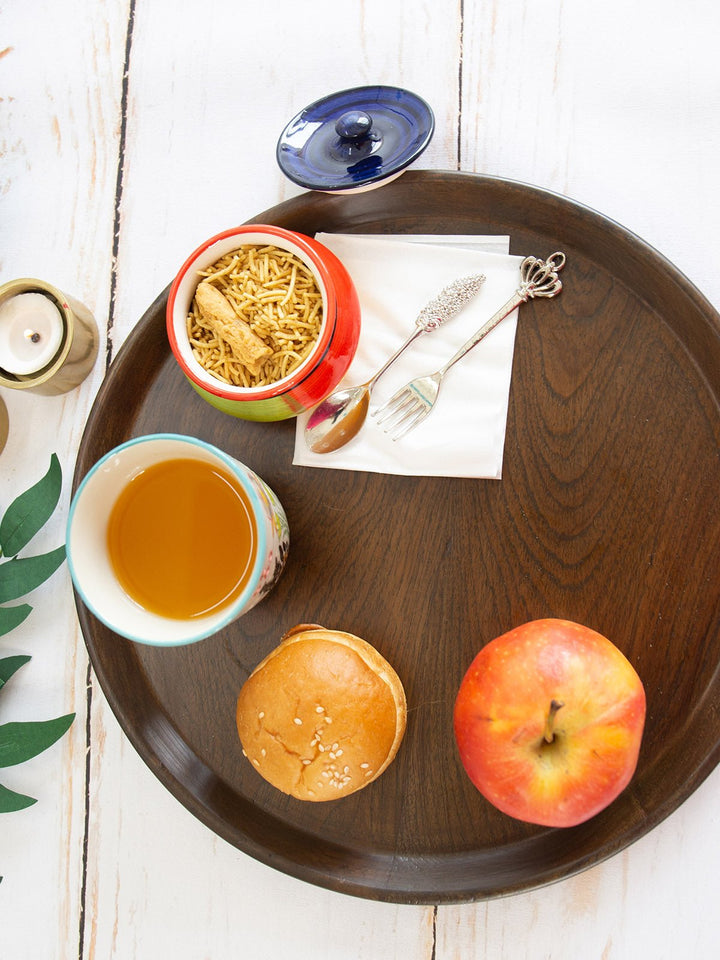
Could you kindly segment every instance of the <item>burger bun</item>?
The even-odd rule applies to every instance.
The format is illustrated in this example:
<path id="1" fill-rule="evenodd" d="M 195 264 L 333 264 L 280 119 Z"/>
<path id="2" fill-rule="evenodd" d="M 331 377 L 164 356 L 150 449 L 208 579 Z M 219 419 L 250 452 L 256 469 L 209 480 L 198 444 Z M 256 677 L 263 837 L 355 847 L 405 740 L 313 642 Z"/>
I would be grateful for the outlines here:
<path id="1" fill-rule="evenodd" d="M 349 633 L 327 629 L 313 624 L 303 624 L 287 633 L 280 643 L 255 669 L 241 689 L 237 704 L 237 729 L 244 753 L 257 772 L 276 788 L 300 800 L 318 802 L 338 799 L 366 787 L 381 775 L 396 756 L 406 728 L 407 706 L 404 688 L 395 670 L 371 644 Z"/>

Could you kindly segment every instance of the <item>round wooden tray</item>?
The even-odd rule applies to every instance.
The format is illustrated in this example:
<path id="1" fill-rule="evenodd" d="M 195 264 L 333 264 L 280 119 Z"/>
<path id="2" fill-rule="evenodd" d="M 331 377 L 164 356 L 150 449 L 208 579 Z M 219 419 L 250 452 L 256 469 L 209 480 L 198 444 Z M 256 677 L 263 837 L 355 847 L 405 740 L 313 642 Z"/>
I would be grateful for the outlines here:
<path id="1" fill-rule="evenodd" d="M 287 510 L 291 532 L 290 559 L 277 588 L 263 603 L 218 636 L 189 647 L 157 651 L 113 636 L 78 603 L 80 621 L 95 673 L 128 738 L 165 786 L 208 827 L 251 856 L 299 879 L 376 900 L 415 903 L 463 902 L 519 891 L 564 878 L 618 852 L 672 813 L 719 761 L 720 543 L 720 321 L 711 306 L 668 261 L 620 226 L 569 200 L 522 184 L 467 174 L 413 171 L 377 191 L 351 196 L 304 194 L 254 218 L 303 232 L 510 234 L 512 254 L 546 256 L 558 249 L 568 254 L 560 298 L 520 307 L 502 481 L 413 478 L 291 466 L 295 422 L 247 423 L 216 412 L 193 392 L 171 357 L 163 327 L 167 290 L 148 309 L 113 362 L 90 415 L 80 448 L 74 484 L 103 453 L 127 438 L 160 430 L 188 433 L 214 443 L 252 467 L 274 488 Z M 499 813 L 474 789 L 461 768 L 453 739 L 452 709 L 459 682 L 479 647 L 516 624 L 548 615 L 573 619 L 600 631 L 624 650 L 644 681 L 648 699 L 647 725 L 637 772 L 629 788 L 602 814 L 571 830 L 550 830 L 519 823 Z M 392 662 L 405 683 L 409 704 L 408 730 L 397 759 L 377 782 L 340 802 L 309 804 L 285 797 L 259 778 L 241 754 L 234 721 L 236 695 L 252 667 L 298 622 L 314 622 L 355 633 L 371 642 Z"/>

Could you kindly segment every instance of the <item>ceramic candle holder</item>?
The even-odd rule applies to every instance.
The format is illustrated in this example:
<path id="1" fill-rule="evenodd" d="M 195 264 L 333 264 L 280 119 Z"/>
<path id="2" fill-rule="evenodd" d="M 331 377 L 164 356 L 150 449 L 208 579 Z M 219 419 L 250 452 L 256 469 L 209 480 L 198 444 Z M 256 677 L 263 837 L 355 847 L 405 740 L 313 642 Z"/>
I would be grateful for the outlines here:
<path id="1" fill-rule="evenodd" d="M 52 358 L 39 369 L 28 374 L 14 373 L 4 368 L 0 357 L 0 386 L 28 391 L 48 396 L 63 394 L 76 387 L 86 378 L 93 366 L 97 357 L 99 341 L 97 326 L 91 313 L 84 305 L 45 282 L 37 279 L 25 278 L 8 282 L 0 286 L 0 306 L 20 294 L 32 293 L 44 295 L 58 308 L 63 328 L 59 346 Z"/>

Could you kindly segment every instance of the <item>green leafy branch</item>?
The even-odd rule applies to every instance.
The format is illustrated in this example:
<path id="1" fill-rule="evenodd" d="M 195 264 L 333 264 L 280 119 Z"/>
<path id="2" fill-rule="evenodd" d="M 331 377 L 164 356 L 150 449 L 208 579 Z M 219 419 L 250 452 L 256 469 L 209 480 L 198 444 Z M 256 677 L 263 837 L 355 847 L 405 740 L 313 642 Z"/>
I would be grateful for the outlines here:
<path id="1" fill-rule="evenodd" d="M 44 477 L 12 502 L 0 521 L 0 555 L 5 558 L 0 564 L 0 637 L 23 623 L 33 609 L 28 603 L 5 605 L 21 598 L 47 580 L 59 567 L 65 558 L 65 544 L 45 554 L 20 558 L 19 554 L 50 518 L 58 503 L 62 484 L 62 473 L 58 458 L 53 453 L 48 471 Z M 48 721 L 4 723 L 0 725 L 0 768 L 12 766 L 29 760 L 50 747 L 69 729 L 75 715 L 69 714 Z M 0 784 L 0 814 L 26 808 L 37 801 L 33 798 L 13 791 Z M 16 671 L 32 658 L 23 655 L 0 658 L 0 691 Z"/>

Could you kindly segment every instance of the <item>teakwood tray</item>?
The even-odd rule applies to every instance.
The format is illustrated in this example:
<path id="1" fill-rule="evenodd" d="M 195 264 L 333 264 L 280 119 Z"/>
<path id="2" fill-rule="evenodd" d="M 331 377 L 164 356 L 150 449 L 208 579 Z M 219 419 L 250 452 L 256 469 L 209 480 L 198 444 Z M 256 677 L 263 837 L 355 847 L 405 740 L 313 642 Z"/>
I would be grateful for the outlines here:
<path id="1" fill-rule="evenodd" d="M 253 468 L 276 490 L 288 513 L 292 541 L 287 569 L 271 596 L 220 635 L 188 647 L 160 650 L 130 643 L 112 634 L 78 602 L 79 617 L 94 671 L 124 731 L 161 783 L 210 829 L 257 860 L 308 882 L 369 899 L 410 903 L 449 903 L 491 898 L 566 878 L 622 850 L 667 817 L 695 790 L 720 759 L 720 406 L 720 319 L 710 304 L 672 264 L 622 226 L 566 198 L 519 183 L 460 173 L 412 171 L 380 190 L 349 196 L 306 193 L 261 214 L 252 222 L 273 223 L 308 234 L 329 232 L 510 235 L 511 253 L 544 257 L 559 249 L 567 254 L 561 297 L 520 307 L 502 481 L 403 477 L 291 466 L 295 422 L 251 423 L 225 416 L 204 403 L 184 380 L 170 353 L 165 332 L 166 289 L 151 305 L 118 353 L 97 396 L 80 445 L 74 485 L 103 453 L 130 437 L 163 430 L 191 434 L 217 445 Z M 643 679 L 649 704 L 638 770 L 626 791 L 600 815 L 572 829 L 550 830 L 512 820 L 491 807 L 468 781 L 457 757 L 452 728 L 453 702 L 462 676 L 481 645 L 517 624 L 546 616 L 577 620 L 605 634 L 624 651 Z M 234 718 L 237 693 L 251 670 L 295 623 L 314 622 L 355 633 L 374 644 L 394 665 L 406 687 L 410 710 L 406 737 L 396 760 L 377 782 L 341 801 L 311 804 L 288 798 L 262 781 L 241 754 Z"/>

